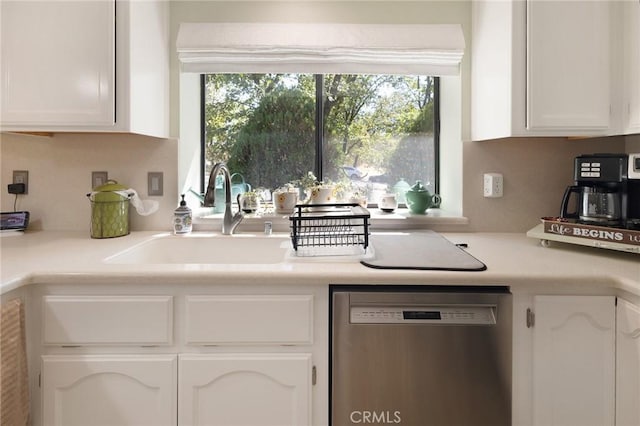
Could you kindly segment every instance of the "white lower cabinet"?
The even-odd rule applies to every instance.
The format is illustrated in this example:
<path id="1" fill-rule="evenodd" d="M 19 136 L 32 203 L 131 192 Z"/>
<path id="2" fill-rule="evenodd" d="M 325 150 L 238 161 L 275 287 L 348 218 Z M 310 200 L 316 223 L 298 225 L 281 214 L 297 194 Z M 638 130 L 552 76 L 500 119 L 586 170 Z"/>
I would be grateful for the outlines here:
<path id="1" fill-rule="evenodd" d="M 33 339 L 34 347 L 38 347 L 37 359 L 41 359 L 41 385 L 32 387 L 34 426 L 306 426 L 327 424 L 328 395 L 327 296 L 325 288 L 320 287 L 305 294 L 285 294 L 286 290 L 258 293 L 239 293 L 234 285 L 220 289 L 218 294 L 170 294 L 169 289 L 152 294 L 109 295 L 105 294 L 45 294 L 41 296 L 40 324 Z"/>
<path id="2" fill-rule="evenodd" d="M 534 425 L 563 426 L 611 425 L 615 422 L 615 298 L 606 296 L 535 296 L 534 301 L 535 323 L 533 337 L 534 402 L 533 407 Z"/>
<path id="3" fill-rule="evenodd" d="M 44 355 L 42 366 L 43 424 L 47 426 L 85 426 L 89 425 L 112 426 L 174 426 L 176 422 L 177 408 L 176 380 L 177 357 L 173 355 Z"/>
<path id="4" fill-rule="evenodd" d="M 616 426 L 636 426 L 640 424 L 640 307 L 619 298 L 617 307 L 616 354 Z"/>
<path id="5" fill-rule="evenodd" d="M 546 296 L 528 296 L 515 302 L 513 311 L 520 310 L 514 316 L 514 425 L 562 426 L 615 425 L 615 296 Z M 522 312 L 529 306 L 529 315 Z"/>
<path id="6" fill-rule="evenodd" d="M 179 359 L 178 422 L 180 426 L 204 425 L 211 426 L 253 426 L 257 425 L 288 426 L 303 426 L 311 424 L 311 402 L 312 366 L 310 354 L 257 354 L 202 354 L 180 355 Z"/>

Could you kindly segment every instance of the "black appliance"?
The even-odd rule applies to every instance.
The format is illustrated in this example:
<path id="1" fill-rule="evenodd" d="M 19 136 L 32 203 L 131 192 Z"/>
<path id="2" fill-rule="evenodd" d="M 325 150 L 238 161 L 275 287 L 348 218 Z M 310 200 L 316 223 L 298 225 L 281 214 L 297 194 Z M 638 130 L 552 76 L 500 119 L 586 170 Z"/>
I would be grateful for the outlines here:
<path id="1" fill-rule="evenodd" d="M 560 216 L 565 219 L 573 219 L 580 223 L 635 229 L 640 228 L 640 163 L 638 159 L 640 155 L 628 154 L 587 154 L 576 157 L 574 161 L 574 185 L 567 187 L 563 197 Z"/>
<path id="2" fill-rule="evenodd" d="M 636 230 L 640 230 L 640 153 L 633 154 L 629 154 L 627 180 L 627 211 L 626 228 Z"/>

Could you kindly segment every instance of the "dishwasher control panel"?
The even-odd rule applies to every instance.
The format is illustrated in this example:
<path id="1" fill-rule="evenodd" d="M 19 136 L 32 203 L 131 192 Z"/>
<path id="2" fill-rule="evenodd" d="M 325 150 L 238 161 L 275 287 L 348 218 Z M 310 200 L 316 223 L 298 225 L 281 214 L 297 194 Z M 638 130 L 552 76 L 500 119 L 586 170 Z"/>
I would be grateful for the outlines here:
<path id="1" fill-rule="evenodd" d="M 466 305 L 458 306 L 449 305 L 445 306 L 407 306 L 403 307 L 383 306 L 350 306 L 350 323 L 355 324 L 395 324 L 399 323 L 406 324 L 414 323 L 423 324 L 495 325 L 496 321 L 496 306 L 476 306 Z"/>

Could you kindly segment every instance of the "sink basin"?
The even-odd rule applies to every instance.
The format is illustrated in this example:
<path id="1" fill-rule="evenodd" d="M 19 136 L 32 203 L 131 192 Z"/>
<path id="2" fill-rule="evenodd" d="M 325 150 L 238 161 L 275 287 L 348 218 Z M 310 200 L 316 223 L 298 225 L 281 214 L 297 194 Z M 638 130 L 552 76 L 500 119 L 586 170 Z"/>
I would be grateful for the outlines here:
<path id="1" fill-rule="evenodd" d="M 156 237 L 134 246 L 105 259 L 105 263 L 120 264 L 273 264 L 283 262 L 290 247 L 290 241 L 287 237 L 247 235 L 240 234 L 229 236 L 191 234 L 187 236 L 179 236 L 167 235 Z"/>

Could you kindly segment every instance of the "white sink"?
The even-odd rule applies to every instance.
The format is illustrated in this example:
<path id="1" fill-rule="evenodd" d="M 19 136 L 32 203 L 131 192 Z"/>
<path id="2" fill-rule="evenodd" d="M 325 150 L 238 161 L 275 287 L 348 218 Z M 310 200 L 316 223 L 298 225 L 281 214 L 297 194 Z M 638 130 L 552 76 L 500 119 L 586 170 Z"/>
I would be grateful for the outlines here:
<path id="1" fill-rule="evenodd" d="M 125 250 L 105 259 L 105 263 L 120 264 L 273 264 L 283 262 L 291 244 L 288 237 L 272 235 L 266 236 L 247 234 L 239 234 L 228 236 L 213 234 L 201 234 L 195 233 L 184 236 L 174 236 L 169 234 L 155 237 Z"/>

